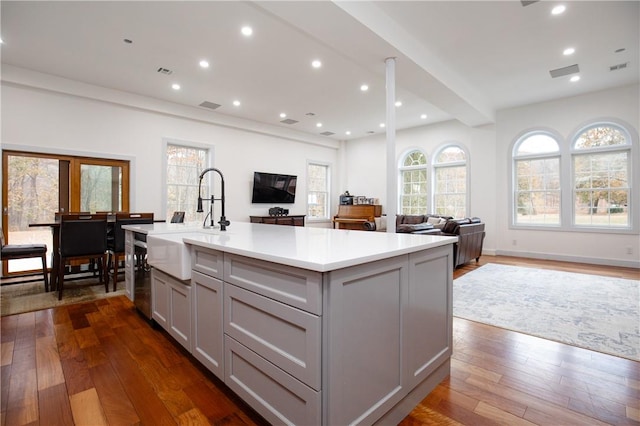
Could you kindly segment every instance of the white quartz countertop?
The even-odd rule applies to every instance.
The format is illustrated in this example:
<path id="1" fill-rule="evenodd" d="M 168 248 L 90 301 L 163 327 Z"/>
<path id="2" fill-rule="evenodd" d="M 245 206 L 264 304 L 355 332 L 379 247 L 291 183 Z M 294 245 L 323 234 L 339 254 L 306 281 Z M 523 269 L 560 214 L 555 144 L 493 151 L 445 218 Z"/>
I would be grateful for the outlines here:
<path id="1" fill-rule="evenodd" d="M 179 223 L 159 222 L 152 224 L 144 224 L 138 225 L 132 224 L 126 225 L 122 225 L 122 229 L 129 230 L 146 235 L 167 234 L 182 233 L 184 232 L 203 231 L 202 223 Z"/>
<path id="2" fill-rule="evenodd" d="M 402 234 L 307 227 L 285 226 L 239 222 L 233 222 L 226 231 L 201 229 L 198 233 L 188 229 L 183 238 L 184 243 L 263 260 L 320 272 L 325 272 L 423 250 L 451 244 L 457 241 L 457 237 Z"/>

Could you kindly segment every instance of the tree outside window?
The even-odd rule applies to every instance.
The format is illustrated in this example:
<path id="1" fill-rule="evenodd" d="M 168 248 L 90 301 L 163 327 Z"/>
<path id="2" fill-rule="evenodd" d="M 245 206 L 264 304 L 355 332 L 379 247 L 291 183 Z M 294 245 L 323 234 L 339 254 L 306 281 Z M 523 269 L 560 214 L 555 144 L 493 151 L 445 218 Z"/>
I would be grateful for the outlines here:
<path id="1" fill-rule="evenodd" d="M 174 211 L 185 211 L 185 221 L 197 221 L 196 214 L 198 193 L 199 175 L 202 171 L 208 167 L 208 149 L 172 144 L 167 144 L 166 152 L 167 166 L 166 188 L 167 192 L 166 218 L 172 217 Z M 202 194 L 210 194 L 206 180 L 202 181 Z"/>
<path id="2" fill-rule="evenodd" d="M 628 213 L 630 188 L 629 176 L 630 140 L 623 130 L 616 126 L 606 125 L 597 125 L 587 129 L 578 136 L 574 143 L 574 152 L 572 157 L 573 173 L 574 224 L 580 226 L 611 227 L 630 227 L 630 218 Z"/>
<path id="3" fill-rule="evenodd" d="M 451 145 L 443 148 L 436 154 L 434 162 L 434 213 L 441 215 L 450 216 L 458 218 L 467 216 L 467 176 L 466 153 L 461 147 L 455 145 Z"/>
<path id="4" fill-rule="evenodd" d="M 560 157 L 559 144 L 551 135 L 543 133 L 529 133 L 514 145 L 514 223 L 518 225 L 559 226 L 561 222 L 561 208 Z"/>
<path id="5" fill-rule="evenodd" d="M 400 214 L 408 215 L 417 214 L 425 214 L 429 211 L 427 203 L 428 197 L 427 160 L 426 155 L 418 150 L 414 150 L 406 154 L 402 161 L 402 165 L 400 169 Z"/>
<path id="6" fill-rule="evenodd" d="M 329 175 L 330 170 L 329 165 L 309 162 L 307 165 L 307 218 L 311 220 L 329 219 Z"/>

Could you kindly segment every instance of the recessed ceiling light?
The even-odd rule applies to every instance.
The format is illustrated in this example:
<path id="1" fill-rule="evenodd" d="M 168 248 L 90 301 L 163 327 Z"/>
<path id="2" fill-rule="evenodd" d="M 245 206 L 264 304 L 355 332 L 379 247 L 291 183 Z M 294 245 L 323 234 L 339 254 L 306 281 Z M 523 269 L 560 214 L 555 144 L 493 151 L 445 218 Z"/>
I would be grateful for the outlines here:
<path id="1" fill-rule="evenodd" d="M 398 107 L 402 106 L 402 102 L 400 101 L 396 101 L 395 104 L 396 107 Z"/>
<path id="2" fill-rule="evenodd" d="M 575 53 L 575 49 L 572 47 L 568 47 L 570 48 L 566 48 L 563 52 L 563 55 L 567 56 L 572 54 Z"/>
<path id="3" fill-rule="evenodd" d="M 205 60 L 201 60 L 199 63 L 200 67 L 205 68 L 209 68 L 210 65 L 208 61 Z"/>
<path id="4" fill-rule="evenodd" d="M 320 122 L 318 122 L 317 124 L 316 122 L 316 127 L 320 128 L 321 127 L 324 125 Z"/>
<path id="5" fill-rule="evenodd" d="M 384 128 L 385 127 L 385 123 L 380 123 L 379 126 L 380 128 Z"/>
<path id="6" fill-rule="evenodd" d="M 370 87 L 366 84 L 362 84 L 360 87 L 360 90 L 363 91 L 367 91 L 369 88 Z"/>
<path id="7" fill-rule="evenodd" d="M 427 118 L 427 114 L 423 114 L 419 117 L 422 119 L 426 119 Z"/>
<path id="8" fill-rule="evenodd" d="M 171 85 L 172 89 L 176 90 L 180 90 L 181 87 L 180 84 L 175 83 Z"/>
<path id="9" fill-rule="evenodd" d="M 245 27 L 242 27 L 241 31 L 243 35 L 248 37 L 252 35 L 253 31 L 251 27 L 247 26 L 243 26 Z"/>
<path id="10" fill-rule="evenodd" d="M 579 81 L 581 77 L 579 75 L 575 75 L 570 78 L 571 83 L 572 82 L 576 82 Z"/>
<path id="11" fill-rule="evenodd" d="M 345 134 L 347 135 L 351 135 L 351 131 L 346 131 Z"/>
<path id="12" fill-rule="evenodd" d="M 319 60 L 313 60 L 311 64 L 313 68 L 320 68 L 322 65 L 321 61 Z"/>
<path id="13" fill-rule="evenodd" d="M 234 100 L 233 103 L 233 105 L 237 107 L 241 105 L 239 104 L 241 104 L 239 100 Z"/>
<path id="14" fill-rule="evenodd" d="M 554 15 L 558 15 L 561 14 L 566 10 L 566 6 L 562 5 L 558 5 L 553 8 L 551 12 L 553 16 Z"/>
<path id="15" fill-rule="evenodd" d="M 281 113 L 279 114 L 280 118 L 286 118 L 287 114 L 285 113 Z"/>

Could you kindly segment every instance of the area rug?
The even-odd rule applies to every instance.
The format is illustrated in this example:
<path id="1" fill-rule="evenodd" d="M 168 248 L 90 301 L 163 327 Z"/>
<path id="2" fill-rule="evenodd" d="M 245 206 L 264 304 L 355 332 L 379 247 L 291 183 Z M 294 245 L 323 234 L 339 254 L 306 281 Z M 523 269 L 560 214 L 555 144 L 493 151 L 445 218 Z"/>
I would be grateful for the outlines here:
<path id="1" fill-rule="evenodd" d="M 640 281 L 601 276 L 496 264 L 489 263 L 454 280 L 453 293 L 453 315 L 462 318 L 596 351 L 640 361 L 640 295 L 639 291 Z"/>
<path id="2" fill-rule="evenodd" d="M 104 284 L 98 284 L 96 278 L 89 278 L 65 283 L 63 295 L 63 299 L 59 301 L 57 292 L 44 292 L 44 284 L 42 281 L 19 284 L 2 285 L 0 288 L 0 294 L 1 316 L 11 315 L 56 307 L 71 304 L 85 302 L 108 297 L 112 297 L 125 294 L 124 285 L 124 281 L 118 282 L 117 290 L 113 293 L 112 289 L 113 283 L 109 283 L 110 291 L 106 294 Z"/>

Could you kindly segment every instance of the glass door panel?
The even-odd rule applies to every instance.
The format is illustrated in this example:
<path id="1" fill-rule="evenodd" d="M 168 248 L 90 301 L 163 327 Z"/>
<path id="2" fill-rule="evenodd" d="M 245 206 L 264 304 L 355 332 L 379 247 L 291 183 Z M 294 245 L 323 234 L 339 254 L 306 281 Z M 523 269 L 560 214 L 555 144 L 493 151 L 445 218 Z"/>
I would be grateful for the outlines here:
<path id="1" fill-rule="evenodd" d="M 80 169 L 80 211 L 93 212 L 113 212 L 122 211 L 122 167 L 116 166 L 85 164 L 81 164 Z"/>
<path id="2" fill-rule="evenodd" d="M 54 158 L 39 157 L 30 155 L 8 154 L 5 157 L 5 186 L 6 202 L 4 207 L 3 222 L 8 243 L 13 244 L 47 243 L 48 251 L 52 249 L 52 233 L 50 227 L 29 227 L 29 223 L 48 223 L 52 222 L 59 205 L 59 161 Z M 32 259 L 19 259 L 3 262 L 4 274 L 8 274 L 41 269 L 40 258 Z M 50 267 L 51 256 L 47 258 Z"/>

